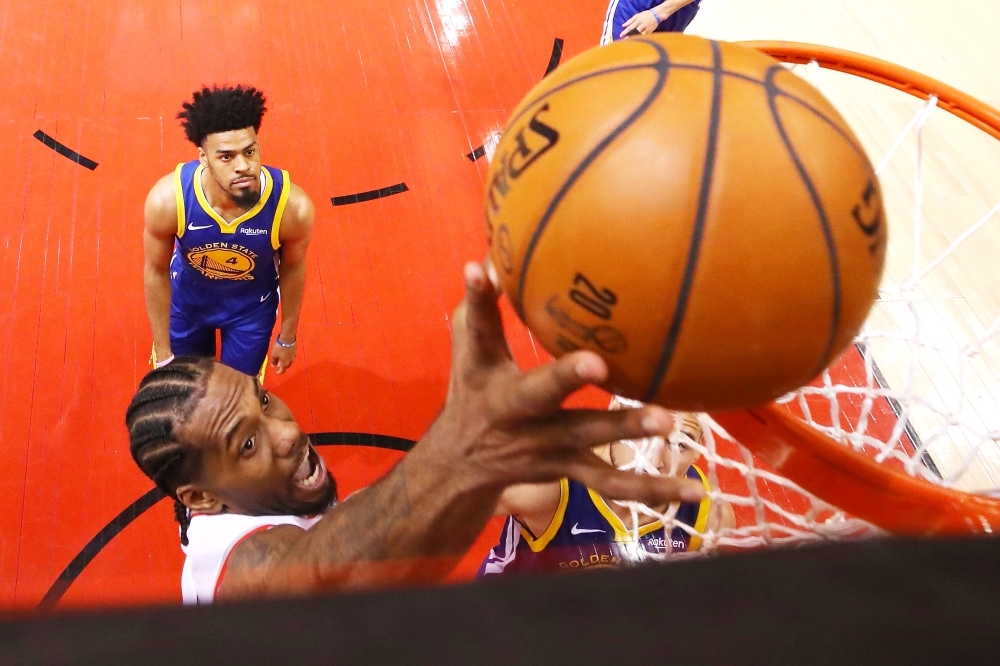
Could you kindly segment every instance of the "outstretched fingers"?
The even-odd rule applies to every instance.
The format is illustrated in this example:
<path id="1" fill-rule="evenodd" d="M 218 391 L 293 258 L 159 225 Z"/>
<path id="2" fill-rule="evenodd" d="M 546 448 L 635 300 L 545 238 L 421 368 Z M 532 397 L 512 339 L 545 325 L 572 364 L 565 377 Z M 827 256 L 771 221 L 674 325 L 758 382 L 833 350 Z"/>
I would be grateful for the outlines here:
<path id="1" fill-rule="evenodd" d="M 469 263 L 464 266 L 465 298 L 454 312 L 453 323 L 454 350 L 456 355 L 466 354 L 473 367 L 480 365 L 491 365 L 497 361 L 510 359 L 511 355 L 503 330 L 502 320 L 498 304 L 499 291 L 488 276 L 484 267 L 476 263 Z"/>
<path id="2" fill-rule="evenodd" d="M 587 486 L 608 500 L 637 501 L 649 505 L 655 505 L 672 502 L 693 502 L 701 500 L 704 495 L 704 486 L 698 481 L 689 479 L 621 471 L 606 463 L 591 452 L 584 452 L 568 463 L 567 476 Z"/>
<path id="3" fill-rule="evenodd" d="M 522 375 L 513 388 L 506 396 L 511 413 L 527 418 L 547 416 L 557 411 L 565 399 L 571 394 L 589 384 L 600 384 L 607 379 L 608 371 L 606 363 L 597 354 L 587 351 L 578 351 L 566 355 L 549 364 L 536 368 Z"/>
<path id="4" fill-rule="evenodd" d="M 655 436 L 668 437 L 675 423 L 673 413 L 658 406 L 649 405 L 638 409 L 606 410 L 594 410 L 582 409 L 564 410 L 543 422 L 532 435 L 539 440 L 549 442 L 552 447 L 577 450 L 587 450 L 599 445 L 626 439 L 638 439 Z"/>
<path id="5" fill-rule="evenodd" d="M 559 470 L 551 470 L 560 476 L 569 476 L 593 489 L 608 499 L 639 501 L 652 505 L 676 501 L 699 501 L 704 494 L 703 484 L 688 479 L 620 471 L 595 455 L 592 450 L 594 446 L 626 439 L 637 439 L 654 436 L 667 437 L 673 428 L 674 417 L 671 412 L 655 405 L 649 405 L 639 409 L 607 410 L 564 410 L 548 419 L 531 435 L 535 440 L 549 443 L 549 458 Z"/>

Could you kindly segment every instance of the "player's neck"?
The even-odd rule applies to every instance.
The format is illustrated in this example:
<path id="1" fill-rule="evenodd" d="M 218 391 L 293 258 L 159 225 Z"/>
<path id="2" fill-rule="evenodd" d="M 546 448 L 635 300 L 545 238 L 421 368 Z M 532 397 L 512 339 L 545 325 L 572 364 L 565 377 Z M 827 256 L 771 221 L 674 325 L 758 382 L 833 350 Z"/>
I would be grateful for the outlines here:
<path id="1" fill-rule="evenodd" d="M 633 528 L 631 511 L 627 506 L 623 506 L 616 502 L 612 501 L 606 500 L 606 504 L 621 520 L 628 530 Z M 637 512 L 637 517 L 640 528 L 653 523 L 660 519 L 648 515 L 641 512 Z M 665 514 L 670 506 L 667 504 L 648 507 L 658 514 Z M 611 462 L 617 468 L 612 445 L 608 450 L 607 462 Z M 677 471 L 675 476 L 679 478 L 686 478 L 689 467 Z M 661 473 L 666 473 L 661 468 Z"/>
<path id="2" fill-rule="evenodd" d="M 621 506 L 615 501 L 605 501 L 614 513 L 615 513 L 629 531 L 633 528 L 631 510 L 625 506 Z M 644 527 L 657 521 L 659 519 L 641 512 L 637 512 L 638 528 Z M 661 514 L 666 512 L 668 505 L 649 507 L 654 511 Z"/>
<path id="3" fill-rule="evenodd" d="M 252 208 L 254 204 L 243 206 L 235 202 L 229 193 L 221 187 L 213 175 L 206 168 L 201 171 L 201 185 L 207 201 L 212 208 L 229 223 Z"/>

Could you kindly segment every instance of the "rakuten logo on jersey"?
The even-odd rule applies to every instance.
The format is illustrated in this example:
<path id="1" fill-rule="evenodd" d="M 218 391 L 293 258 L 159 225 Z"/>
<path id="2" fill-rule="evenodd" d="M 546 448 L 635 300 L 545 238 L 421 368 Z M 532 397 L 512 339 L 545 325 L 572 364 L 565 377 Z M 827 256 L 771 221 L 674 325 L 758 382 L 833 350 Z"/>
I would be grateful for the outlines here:
<path id="1" fill-rule="evenodd" d="M 248 235 L 252 235 L 254 236 L 259 235 L 263 235 L 267 234 L 267 230 L 263 229 L 255 228 L 247 228 L 241 227 L 238 232 Z"/>
<path id="2" fill-rule="evenodd" d="M 659 551 L 664 551 L 666 547 L 666 540 L 662 537 L 653 537 L 644 541 L 645 545 L 648 547 L 654 548 Z M 684 541 L 671 539 L 672 551 L 687 551 L 687 545 Z"/>

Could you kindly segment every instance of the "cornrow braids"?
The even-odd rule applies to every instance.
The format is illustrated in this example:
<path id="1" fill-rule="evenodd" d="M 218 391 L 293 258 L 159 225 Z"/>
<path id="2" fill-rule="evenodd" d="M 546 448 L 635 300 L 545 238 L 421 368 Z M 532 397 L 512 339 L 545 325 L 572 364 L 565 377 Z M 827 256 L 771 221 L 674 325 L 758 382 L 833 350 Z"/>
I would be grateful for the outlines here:
<path id="1" fill-rule="evenodd" d="M 188 508 L 178 499 L 174 499 L 174 510 L 175 518 L 180 527 L 180 541 L 183 546 L 187 546 L 189 543 L 187 535 L 188 528 L 190 524 L 190 516 Z"/>
<path id="2" fill-rule="evenodd" d="M 141 470 L 166 494 L 175 499 L 175 515 L 181 527 L 181 542 L 187 546 L 187 528 L 189 521 L 187 508 L 176 498 L 176 489 L 192 471 L 196 449 L 176 435 L 177 428 L 189 417 L 194 408 L 205 394 L 214 364 L 212 359 L 199 357 L 178 357 L 166 366 L 152 371 L 144 377 L 126 412 L 125 420 L 129 433 L 131 455 Z"/>
<path id="3" fill-rule="evenodd" d="M 183 102 L 183 109 L 178 115 L 187 138 L 196 146 L 201 147 L 206 137 L 211 134 L 253 127 L 255 131 L 259 131 L 263 116 L 266 111 L 266 98 L 261 91 L 251 86 L 238 85 L 205 87 L 193 93 L 191 102 Z"/>

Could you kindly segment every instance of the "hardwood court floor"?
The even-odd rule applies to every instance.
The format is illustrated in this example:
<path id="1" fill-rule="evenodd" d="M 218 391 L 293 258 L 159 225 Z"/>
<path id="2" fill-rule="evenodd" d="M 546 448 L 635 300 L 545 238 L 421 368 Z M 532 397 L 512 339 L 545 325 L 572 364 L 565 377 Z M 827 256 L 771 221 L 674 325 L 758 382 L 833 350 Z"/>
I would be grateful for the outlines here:
<path id="1" fill-rule="evenodd" d="M 307 432 L 368 433 L 415 440 L 434 417 L 445 393 L 449 355 L 449 315 L 460 297 L 460 266 L 485 254 L 480 210 L 487 160 L 467 157 L 497 134 L 513 106 L 547 69 L 556 38 L 563 40 L 563 60 L 597 43 L 606 7 L 604 0 L 389 0 L 383 3 L 256 0 L 118 0 L 0 2 L 0 82 L 0 161 L 8 174 L 0 220 L 0 557 L 0 607 L 34 608 L 95 536 L 152 487 L 129 458 L 123 411 L 146 367 L 150 341 L 141 290 L 142 201 L 154 180 L 194 155 L 174 119 L 182 101 L 200 84 L 248 82 L 263 88 L 271 100 L 261 133 L 264 162 L 286 168 L 317 204 L 317 216 L 296 366 L 282 378 L 270 374 L 266 383 L 288 402 Z M 966 0 L 950 11 L 940 43 L 939 3 L 894 1 L 820 3 L 706 0 L 693 32 L 729 39 L 788 38 L 886 54 L 998 104 L 997 74 L 984 67 L 997 47 L 984 30 L 998 21 L 994 6 Z M 61 603 L 68 605 L 178 600 L 181 557 L 169 503 L 159 502 L 105 544 L 65 590 Z M 322 448 L 345 493 L 376 480 L 400 453 L 368 446 L 334 446 Z M 537 363 L 541 354 L 521 327 L 510 324 L 512 346 L 522 364 Z M 91 170 L 57 153 L 34 136 L 39 131 L 98 164 Z M 380 190 L 384 196 L 333 207 L 331 199 Z M 467 576 L 493 534 L 488 534 L 458 576 Z M 901 51 L 882 53 L 890 38 Z M 599 405 L 596 391 L 580 399 Z"/>
<path id="2" fill-rule="evenodd" d="M 142 297 L 142 204 L 152 182 L 195 154 L 173 118 L 194 89 L 205 83 L 248 82 L 264 88 L 271 100 L 261 133 L 264 162 L 286 168 L 313 199 L 318 209 L 296 366 L 286 377 L 268 376 L 309 432 L 362 432 L 416 439 L 432 420 L 444 397 L 449 357 L 449 316 L 461 293 L 460 266 L 485 254 L 480 208 L 486 162 L 467 158 L 546 69 L 556 35 L 565 38 L 567 55 L 581 51 L 598 39 L 601 3 L 550 3 L 486 4 L 399 2 L 244 2 L 52 1 L 33 3 L 4 2 L 0 9 L 0 58 L 4 59 L 0 149 L 8 180 L 0 224 L 0 507 L 0 606 L 34 607 L 74 556 L 112 519 L 151 487 L 129 458 L 123 411 L 146 367 L 151 342 Z M 66 593 L 65 603 L 177 599 L 181 557 L 168 503 L 162 501 L 106 546 Z M 376 479 L 399 453 L 354 447 L 334 455 L 344 492 Z M 408 191 L 372 201 L 334 207 L 330 199 L 402 183 Z M 84 169 L 31 136 L 39 130 L 99 164 L 94 170 Z M 514 331 L 513 344 L 529 363 L 534 352 L 524 332 Z"/>

